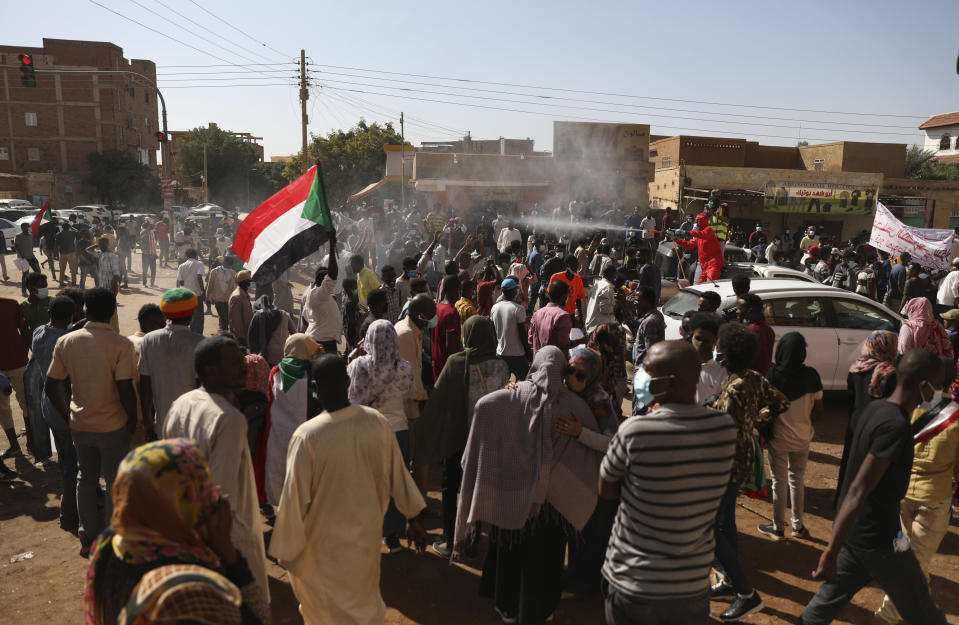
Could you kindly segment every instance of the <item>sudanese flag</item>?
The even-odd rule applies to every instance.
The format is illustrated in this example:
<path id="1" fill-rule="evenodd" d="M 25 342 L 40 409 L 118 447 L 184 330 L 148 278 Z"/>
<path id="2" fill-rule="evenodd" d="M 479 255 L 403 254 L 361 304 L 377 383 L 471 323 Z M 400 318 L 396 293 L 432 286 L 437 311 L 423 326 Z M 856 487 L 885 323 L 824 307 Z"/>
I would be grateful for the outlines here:
<path id="1" fill-rule="evenodd" d="M 232 249 L 235 254 L 244 261 L 257 284 L 269 284 L 292 265 L 316 251 L 328 240 L 333 231 L 333 222 L 326 196 L 321 165 L 317 163 L 289 185 L 266 200 L 244 219 L 234 238 Z"/>
<path id="2" fill-rule="evenodd" d="M 36 215 L 31 223 L 31 230 L 33 239 L 38 241 L 40 234 L 39 229 L 40 231 L 41 222 L 51 222 L 52 218 L 49 201 L 47 201 Z"/>

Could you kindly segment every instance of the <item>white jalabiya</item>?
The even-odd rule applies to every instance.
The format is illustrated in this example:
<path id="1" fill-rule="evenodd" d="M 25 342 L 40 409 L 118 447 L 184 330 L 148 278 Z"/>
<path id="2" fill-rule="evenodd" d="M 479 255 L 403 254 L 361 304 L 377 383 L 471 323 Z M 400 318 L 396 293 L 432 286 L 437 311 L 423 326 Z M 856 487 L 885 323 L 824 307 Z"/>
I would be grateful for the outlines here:
<path id="1" fill-rule="evenodd" d="M 291 438 L 297 427 L 307 420 L 309 382 L 307 376 L 296 380 L 286 392 L 282 391 L 282 377 L 274 367 L 270 375 L 270 383 L 272 394 L 272 402 L 270 406 L 270 430 L 267 438 L 264 478 L 264 485 L 268 502 L 273 505 L 278 505 L 281 496 L 286 470 L 287 451 Z"/>
<path id="2" fill-rule="evenodd" d="M 300 603 L 300 612 L 306 625 L 380 625 L 383 621 L 386 608 L 379 591 L 382 523 L 391 495 L 399 510 L 408 517 L 416 516 L 426 505 L 405 465 L 393 431 L 384 417 L 372 408 L 352 405 L 334 412 L 324 412 L 298 427 L 290 441 L 285 479 L 269 551 L 289 572 L 293 590 Z"/>

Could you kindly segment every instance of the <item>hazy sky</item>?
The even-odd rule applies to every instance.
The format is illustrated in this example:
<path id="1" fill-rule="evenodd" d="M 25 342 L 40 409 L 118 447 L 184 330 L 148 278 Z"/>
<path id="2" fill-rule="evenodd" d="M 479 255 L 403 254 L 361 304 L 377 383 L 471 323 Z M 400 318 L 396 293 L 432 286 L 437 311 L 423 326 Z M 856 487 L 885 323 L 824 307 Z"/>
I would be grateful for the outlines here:
<path id="1" fill-rule="evenodd" d="M 297 152 L 300 145 L 300 116 L 294 62 L 303 47 L 311 61 L 310 133 L 349 127 L 359 119 L 397 122 L 400 109 L 407 114 L 407 138 L 414 142 L 452 139 L 469 130 L 474 138 L 534 137 L 537 149 L 552 149 L 552 120 L 604 120 L 651 124 L 651 133 L 743 137 L 769 144 L 794 145 L 800 137 L 809 141 L 852 140 L 915 143 L 922 139 L 916 127 L 927 115 L 959 109 L 959 78 L 956 67 L 959 3 L 955 0 L 896 1 L 806 0 L 646 2 L 488 1 L 481 3 L 421 2 L 294 2 L 287 0 L 95 0 L 100 4 L 184 42 L 177 43 L 113 13 L 90 0 L 51 0 L 29 4 L 0 2 L 5 45 L 41 46 L 43 37 L 110 41 L 123 48 L 126 57 L 154 60 L 169 109 L 170 129 L 186 129 L 216 121 L 222 128 L 262 135 L 267 156 Z M 208 66 L 247 63 L 247 67 Z"/>

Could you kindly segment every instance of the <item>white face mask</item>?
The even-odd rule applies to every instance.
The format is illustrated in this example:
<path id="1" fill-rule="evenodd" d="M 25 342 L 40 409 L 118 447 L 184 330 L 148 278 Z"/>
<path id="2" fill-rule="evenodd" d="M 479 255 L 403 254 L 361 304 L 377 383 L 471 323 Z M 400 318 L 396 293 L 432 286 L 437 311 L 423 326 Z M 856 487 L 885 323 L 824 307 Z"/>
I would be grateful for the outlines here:
<path id="1" fill-rule="evenodd" d="M 43 288 L 38 288 L 37 293 L 38 297 L 42 299 L 43 298 L 47 298 L 49 294 L 49 291 L 47 287 L 41 287 Z"/>
<path id="2" fill-rule="evenodd" d="M 924 412 L 928 412 L 937 406 L 942 401 L 942 393 L 941 389 L 935 389 L 932 396 L 929 400 L 921 401 L 918 407 L 922 409 Z M 923 384 L 931 388 L 933 386 L 928 382 L 924 380 Z M 920 389 L 920 396 L 923 397 L 922 386 Z"/>

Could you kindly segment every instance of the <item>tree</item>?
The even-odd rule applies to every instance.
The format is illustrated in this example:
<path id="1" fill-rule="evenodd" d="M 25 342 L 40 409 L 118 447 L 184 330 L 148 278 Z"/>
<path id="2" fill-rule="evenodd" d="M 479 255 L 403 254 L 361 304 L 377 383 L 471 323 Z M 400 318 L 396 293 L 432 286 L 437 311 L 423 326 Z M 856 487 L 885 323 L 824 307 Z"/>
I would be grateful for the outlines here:
<path id="1" fill-rule="evenodd" d="M 397 145 L 401 143 L 401 138 L 390 122 L 383 126 L 376 123 L 368 125 L 362 117 L 356 126 L 347 131 L 332 131 L 326 136 L 313 136 L 308 148 L 308 162 L 312 164 L 318 160 L 322 163 L 328 199 L 334 205 L 344 204 L 349 196 L 373 182 L 380 180 L 385 174 L 386 156 L 382 146 L 392 144 Z M 287 163 L 283 173 L 288 180 L 293 180 L 304 172 L 302 152 Z"/>
<path id="2" fill-rule="evenodd" d="M 86 182 L 95 189 L 101 203 L 112 205 L 123 205 L 127 207 L 150 207 L 161 203 L 159 179 L 148 166 L 141 163 L 127 153 L 117 150 L 109 150 L 102 153 L 91 152 L 87 157 L 90 171 Z"/>
<path id="3" fill-rule="evenodd" d="M 809 145 L 808 141 L 804 140 L 800 140 L 797 144 L 797 147 L 807 146 Z"/>
<path id="4" fill-rule="evenodd" d="M 227 207 L 245 204 L 247 175 L 252 167 L 259 161 L 259 156 L 254 145 L 212 123 L 208 128 L 195 128 L 183 139 L 178 141 L 176 159 L 178 164 L 176 174 L 183 186 L 202 186 L 202 181 L 204 144 L 207 149 L 208 184 L 211 200 Z"/>
<path id="5" fill-rule="evenodd" d="M 275 162 L 277 163 L 260 163 L 249 170 L 249 189 L 250 197 L 248 210 L 252 210 L 266 199 L 287 185 L 288 181 L 284 178 L 283 173 L 285 163 Z"/>
<path id="6" fill-rule="evenodd" d="M 906 158 L 906 166 L 905 170 L 907 178 L 922 178 L 922 171 L 925 164 L 935 158 L 936 154 L 933 150 L 924 149 L 917 145 L 912 145 L 907 149 Z"/>

